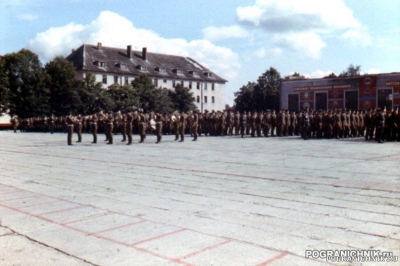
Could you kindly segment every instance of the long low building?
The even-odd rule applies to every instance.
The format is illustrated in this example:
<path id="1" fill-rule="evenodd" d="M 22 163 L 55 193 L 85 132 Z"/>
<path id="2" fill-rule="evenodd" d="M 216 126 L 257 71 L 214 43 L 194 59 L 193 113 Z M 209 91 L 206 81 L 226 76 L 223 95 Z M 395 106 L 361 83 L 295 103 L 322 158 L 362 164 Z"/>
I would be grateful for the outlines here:
<path id="1" fill-rule="evenodd" d="M 400 107 L 400 73 L 386 73 L 388 74 L 362 75 L 357 77 L 341 78 L 306 79 L 282 80 L 280 90 L 280 104 L 281 108 L 293 111 L 299 111 L 307 108 L 316 110 L 339 109 L 345 108 L 351 110 L 364 110 L 376 108 L 385 108 L 390 109 Z"/>
<path id="2" fill-rule="evenodd" d="M 96 45 L 90 45 L 84 44 L 70 54 L 66 59 L 73 63 L 76 68 L 78 79 L 83 79 L 86 73 L 91 73 L 95 75 L 96 81 L 101 82 L 105 88 L 116 83 L 122 85 L 130 84 L 133 80 L 143 74 L 147 74 L 152 79 L 155 86 L 170 89 L 172 89 L 179 84 L 183 86 L 191 89 L 195 98 L 195 103 L 199 110 L 223 110 L 226 104 L 225 85 L 227 81 L 205 67 L 191 58 L 179 56 L 155 53 L 149 53 L 145 47 L 140 51 L 133 51 L 131 45 L 124 49 L 103 46 L 99 43 Z"/>

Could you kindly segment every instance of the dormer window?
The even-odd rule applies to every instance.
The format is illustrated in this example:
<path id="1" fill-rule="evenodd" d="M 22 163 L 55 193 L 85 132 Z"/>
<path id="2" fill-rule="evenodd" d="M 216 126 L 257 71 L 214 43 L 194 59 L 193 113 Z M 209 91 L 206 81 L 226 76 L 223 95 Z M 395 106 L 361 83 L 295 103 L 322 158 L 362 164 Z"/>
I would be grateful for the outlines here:
<path id="1" fill-rule="evenodd" d="M 166 68 L 161 67 L 157 67 L 155 70 L 160 73 L 164 74 L 168 73 L 167 72 Z"/>
<path id="2" fill-rule="evenodd" d="M 179 69 L 173 69 L 173 72 L 177 74 L 178 75 L 183 75 L 183 71 Z"/>
<path id="3" fill-rule="evenodd" d="M 127 69 L 127 65 L 122 63 L 117 63 L 116 66 L 122 69 Z"/>
<path id="4" fill-rule="evenodd" d="M 213 77 L 213 73 L 211 72 L 206 72 L 203 74 L 207 77 Z"/>
<path id="5" fill-rule="evenodd" d="M 140 70 L 141 71 L 147 71 L 147 66 L 139 65 L 135 67 L 137 68 L 136 69 Z"/>
<path id="6" fill-rule="evenodd" d="M 195 77 L 198 77 L 199 76 L 197 72 L 193 71 L 189 71 L 189 74 Z"/>
<path id="7" fill-rule="evenodd" d="M 106 67 L 106 63 L 101 61 L 95 61 L 93 64 L 99 67 Z"/>

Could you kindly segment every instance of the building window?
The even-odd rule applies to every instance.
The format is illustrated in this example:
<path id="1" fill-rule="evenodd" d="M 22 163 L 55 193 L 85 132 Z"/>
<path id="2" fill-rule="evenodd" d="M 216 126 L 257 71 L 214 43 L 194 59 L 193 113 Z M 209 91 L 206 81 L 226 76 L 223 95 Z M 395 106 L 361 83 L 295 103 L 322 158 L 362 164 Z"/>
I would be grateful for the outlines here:
<path id="1" fill-rule="evenodd" d="M 204 96 L 204 103 L 207 103 L 207 96 Z"/>
<path id="2" fill-rule="evenodd" d="M 182 70 L 178 69 L 173 69 L 173 72 L 177 74 L 178 75 L 183 75 L 183 74 Z"/>
<path id="3" fill-rule="evenodd" d="M 99 66 L 100 67 L 105 67 L 106 65 L 106 63 L 104 62 L 99 61 L 95 61 L 94 64 L 95 65 Z"/>
<path id="4" fill-rule="evenodd" d="M 197 84 L 196 88 L 199 89 L 200 89 L 200 82 L 197 82 Z"/>
<path id="5" fill-rule="evenodd" d="M 127 69 L 127 65 L 126 64 L 118 63 L 117 66 L 122 69 Z"/>
<path id="6" fill-rule="evenodd" d="M 207 90 L 207 83 L 205 81 L 204 86 L 204 90 Z"/>
<path id="7" fill-rule="evenodd" d="M 201 102 L 200 101 L 200 96 L 197 96 L 196 99 L 197 103 Z"/>
<path id="8" fill-rule="evenodd" d="M 136 65 L 136 69 L 140 70 L 141 71 L 147 71 L 147 66 L 138 65 L 137 67 Z"/>
<path id="9" fill-rule="evenodd" d="M 103 79 L 102 77 L 103 84 L 107 84 L 107 75 L 103 75 Z"/>
<path id="10" fill-rule="evenodd" d="M 211 89 L 214 90 L 215 90 L 215 84 L 213 82 L 212 84 L 211 87 L 212 85 Z"/>
<path id="11" fill-rule="evenodd" d="M 211 98 L 211 102 L 214 103 L 215 103 L 215 97 L 213 95 Z"/>
<path id="12" fill-rule="evenodd" d="M 167 83 L 167 79 L 164 79 L 163 82 L 166 83 Z"/>
<path id="13" fill-rule="evenodd" d="M 184 81 L 181 81 L 181 86 L 184 87 Z"/>
<path id="14" fill-rule="evenodd" d="M 114 76 L 114 84 L 117 84 L 118 82 L 118 76 Z"/>
<path id="15" fill-rule="evenodd" d="M 175 87 L 176 87 L 176 81 L 174 79 L 172 82 L 172 86 Z"/>
<path id="16" fill-rule="evenodd" d="M 189 85 L 189 89 L 192 89 L 192 82 L 190 80 Z"/>
<path id="17" fill-rule="evenodd" d="M 128 85 L 129 84 L 129 80 L 127 76 L 125 78 L 125 85 Z"/>
<path id="18" fill-rule="evenodd" d="M 166 74 L 165 73 L 167 72 L 165 68 L 161 67 L 157 67 L 156 70 L 157 71 L 160 73 Z"/>
<path id="19" fill-rule="evenodd" d="M 154 84 L 157 88 L 158 86 L 158 79 L 154 79 Z"/>

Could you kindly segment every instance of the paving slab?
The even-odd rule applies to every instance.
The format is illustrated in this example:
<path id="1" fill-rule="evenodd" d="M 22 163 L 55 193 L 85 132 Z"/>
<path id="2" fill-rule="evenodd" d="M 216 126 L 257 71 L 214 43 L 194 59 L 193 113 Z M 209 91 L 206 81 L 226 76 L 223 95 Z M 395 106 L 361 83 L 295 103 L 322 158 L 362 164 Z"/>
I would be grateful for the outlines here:
<path id="1" fill-rule="evenodd" d="M 378 250 L 392 252 L 394 256 L 400 256 L 400 143 L 393 142 L 382 145 L 358 139 L 304 141 L 297 137 L 274 138 L 200 137 L 197 142 L 191 142 L 189 136 L 184 143 L 176 143 L 173 136 L 164 136 L 160 144 L 154 145 L 156 137 L 149 134 L 144 143 L 127 146 L 120 142 L 121 135 L 115 135 L 115 145 L 91 144 L 91 135 L 83 134 L 83 143 L 66 146 L 66 134 L 23 133 L 0 130 L 0 246 L 4 247 L 0 252 L 0 265 L 225 265 L 374 265 L 370 263 L 335 263 L 319 258 L 305 259 L 305 250 Z M 392 262 L 378 265 L 399 265 Z"/>

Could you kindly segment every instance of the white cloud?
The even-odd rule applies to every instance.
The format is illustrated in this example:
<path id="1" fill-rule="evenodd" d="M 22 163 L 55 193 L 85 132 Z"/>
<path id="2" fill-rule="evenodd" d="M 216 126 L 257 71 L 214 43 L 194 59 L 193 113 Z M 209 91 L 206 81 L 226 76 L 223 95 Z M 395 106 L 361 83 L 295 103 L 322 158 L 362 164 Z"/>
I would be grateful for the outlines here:
<path id="1" fill-rule="evenodd" d="M 309 0 L 305 1 L 293 0 L 256 0 L 253 5 L 236 8 L 238 22 L 264 33 L 267 36 L 272 39 L 277 47 L 296 51 L 315 59 L 319 58 L 322 50 L 327 44 L 323 41 L 324 37 L 336 36 L 348 40 L 359 42 L 365 45 L 371 44 L 371 40 L 366 29 L 354 16 L 352 10 L 345 4 L 343 0 Z"/>
<path id="2" fill-rule="evenodd" d="M 38 19 L 39 17 L 38 15 L 28 14 L 20 14 L 19 16 L 18 14 L 18 19 L 23 20 L 31 21 L 34 20 Z"/>
<path id="3" fill-rule="evenodd" d="M 325 47 L 326 45 L 321 39 L 318 34 L 311 32 L 301 33 L 281 34 L 274 36 L 274 43 L 279 46 L 290 49 L 300 54 L 316 59 L 320 58 L 320 53 L 321 49 Z"/>
<path id="4" fill-rule="evenodd" d="M 361 45 L 366 46 L 370 45 L 372 42 L 370 35 L 369 35 L 365 29 L 350 29 L 345 32 L 341 34 L 341 38 L 352 41 L 353 43 L 357 44 L 361 43 Z"/>
<path id="5" fill-rule="evenodd" d="M 107 11 L 102 11 L 98 17 L 89 24 L 85 25 L 71 23 L 62 27 L 52 28 L 37 34 L 36 37 L 29 42 L 29 48 L 33 51 L 38 54 L 41 60 L 48 61 L 59 55 L 67 56 L 71 51 L 72 48 L 77 48 L 83 44 L 96 44 L 100 41 L 104 46 L 119 47 L 123 48 L 130 44 L 139 51 L 143 47 L 147 47 L 149 52 L 165 53 L 191 57 L 226 79 L 231 80 L 237 76 L 237 71 L 240 67 L 239 59 L 238 55 L 228 48 L 215 45 L 207 40 L 196 40 L 188 41 L 180 38 L 170 39 L 165 38 L 150 30 L 136 28 L 131 21 L 113 12 Z"/>
<path id="6" fill-rule="evenodd" d="M 204 37 L 208 40 L 212 41 L 216 41 L 221 40 L 233 38 L 244 38 L 249 36 L 249 33 L 244 29 L 236 25 L 232 26 L 226 27 L 208 27 L 204 29 L 203 30 Z"/>
<path id="7" fill-rule="evenodd" d="M 269 31 L 307 31 L 311 29 L 322 29 L 326 28 L 333 29 L 361 28 L 361 23 L 354 18 L 353 13 L 344 3 L 343 0 L 309 0 L 305 1 L 291 0 L 257 0 L 254 5 L 250 6 L 237 8 L 238 21 L 255 25 L 263 28 Z"/>
<path id="8" fill-rule="evenodd" d="M 283 53 L 283 49 L 279 48 L 268 48 L 270 49 L 265 48 L 261 48 L 257 50 L 256 49 L 255 53 L 254 53 L 256 57 L 261 59 L 271 57 L 278 57 L 282 55 Z"/>

